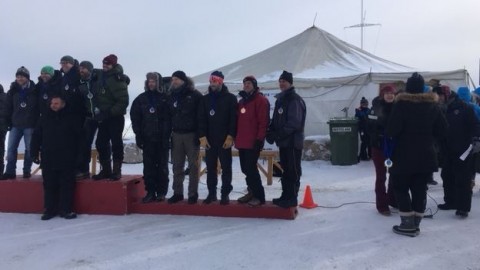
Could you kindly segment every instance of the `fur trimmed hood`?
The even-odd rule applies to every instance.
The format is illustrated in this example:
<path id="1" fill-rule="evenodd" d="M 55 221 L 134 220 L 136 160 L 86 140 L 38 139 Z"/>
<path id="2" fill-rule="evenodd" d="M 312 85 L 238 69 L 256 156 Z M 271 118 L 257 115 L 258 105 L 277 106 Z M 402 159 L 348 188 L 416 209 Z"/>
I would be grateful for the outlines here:
<path id="1" fill-rule="evenodd" d="M 407 93 L 401 93 L 396 96 L 394 102 L 404 101 L 408 102 L 421 103 L 425 102 L 432 103 L 438 103 L 438 99 L 439 99 L 437 94 L 430 92 L 428 93 L 413 94 Z"/>

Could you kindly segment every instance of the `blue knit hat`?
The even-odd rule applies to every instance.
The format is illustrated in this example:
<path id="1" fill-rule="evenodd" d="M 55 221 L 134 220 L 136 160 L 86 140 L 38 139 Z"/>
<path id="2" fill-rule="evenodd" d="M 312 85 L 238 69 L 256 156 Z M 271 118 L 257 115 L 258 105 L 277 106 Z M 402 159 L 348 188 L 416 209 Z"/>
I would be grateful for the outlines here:
<path id="1" fill-rule="evenodd" d="M 468 103 L 471 102 L 471 98 L 472 99 L 470 91 L 468 87 L 459 87 L 457 91 L 457 95 L 458 95 L 460 99 Z"/>

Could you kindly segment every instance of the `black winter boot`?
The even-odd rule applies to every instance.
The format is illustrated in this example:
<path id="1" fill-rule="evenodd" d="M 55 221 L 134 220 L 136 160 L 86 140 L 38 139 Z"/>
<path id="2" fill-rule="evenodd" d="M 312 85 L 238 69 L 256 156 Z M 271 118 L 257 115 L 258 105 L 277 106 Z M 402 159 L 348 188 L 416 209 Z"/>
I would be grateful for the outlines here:
<path id="1" fill-rule="evenodd" d="M 67 212 L 69 213 L 64 213 L 60 214 L 61 217 L 70 220 L 68 219 L 73 219 L 77 218 L 77 214 L 74 212 Z"/>
<path id="2" fill-rule="evenodd" d="M 468 217 L 468 213 L 467 211 L 457 210 L 455 214 L 455 215 L 460 217 L 462 218 L 466 218 Z"/>
<path id="3" fill-rule="evenodd" d="M 100 172 L 92 177 L 93 180 L 98 180 L 107 179 L 111 177 L 112 171 L 110 160 L 101 160 L 100 162 L 101 168 Z"/>
<path id="4" fill-rule="evenodd" d="M 42 214 L 41 219 L 42 220 L 49 220 L 55 217 L 56 217 L 56 213 L 54 213 L 46 211 Z"/>
<path id="5" fill-rule="evenodd" d="M 167 201 L 169 204 L 173 204 L 184 200 L 184 195 L 182 194 L 174 194 L 174 195 L 167 200 Z"/>
<path id="6" fill-rule="evenodd" d="M 248 194 L 246 194 L 241 197 L 237 199 L 238 203 L 244 204 L 249 202 L 249 201 L 253 199 L 253 194 L 250 190 L 249 188 L 247 193 Z"/>
<path id="7" fill-rule="evenodd" d="M 412 213 L 411 215 L 405 216 L 400 216 L 401 220 L 401 224 L 400 225 L 396 225 L 392 227 L 393 232 L 398 234 L 413 237 L 414 237 L 418 234 L 416 234 L 415 217 Z"/>
<path id="8" fill-rule="evenodd" d="M 142 203 L 148 203 L 152 202 L 156 200 L 156 197 L 155 192 L 147 192 L 146 196 L 142 199 Z"/>
<path id="9" fill-rule="evenodd" d="M 442 204 L 438 204 L 438 209 L 443 210 L 454 210 L 457 208 L 454 205 L 446 203 Z"/>
<path id="10" fill-rule="evenodd" d="M 208 196 L 206 198 L 203 202 L 203 204 L 209 204 L 213 202 L 217 201 L 217 197 L 216 193 L 211 193 L 209 192 Z"/>
<path id="11" fill-rule="evenodd" d="M 111 180 L 114 181 L 120 180 L 122 176 L 121 171 L 123 161 L 121 160 L 114 160 L 113 163 L 113 171 L 110 177 Z"/>
<path id="12" fill-rule="evenodd" d="M 272 203 L 282 208 L 286 208 L 296 207 L 298 205 L 298 201 L 297 198 L 290 198 L 292 199 L 277 200 Z"/>
<path id="13" fill-rule="evenodd" d="M 198 193 L 196 193 L 193 195 L 188 197 L 188 204 L 196 204 L 198 200 Z"/>
<path id="14" fill-rule="evenodd" d="M 423 216 L 424 215 L 420 216 L 416 214 L 414 218 L 414 222 L 416 230 L 416 235 L 419 235 L 420 234 L 420 230 L 419 226 L 423 217 Z"/>
<path id="15" fill-rule="evenodd" d="M 220 204 L 223 205 L 228 205 L 230 202 L 229 195 L 227 194 L 222 194 L 221 197 Z"/>

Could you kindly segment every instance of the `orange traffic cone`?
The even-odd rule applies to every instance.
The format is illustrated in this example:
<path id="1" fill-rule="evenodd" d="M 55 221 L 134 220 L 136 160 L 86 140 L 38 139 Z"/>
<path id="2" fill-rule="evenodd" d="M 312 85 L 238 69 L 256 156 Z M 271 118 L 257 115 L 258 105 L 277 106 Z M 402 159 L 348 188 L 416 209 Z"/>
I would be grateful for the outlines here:
<path id="1" fill-rule="evenodd" d="M 319 206 L 313 202 L 312 194 L 311 189 L 309 185 L 307 185 L 306 188 L 303 203 L 299 206 L 304 208 L 311 209 Z"/>

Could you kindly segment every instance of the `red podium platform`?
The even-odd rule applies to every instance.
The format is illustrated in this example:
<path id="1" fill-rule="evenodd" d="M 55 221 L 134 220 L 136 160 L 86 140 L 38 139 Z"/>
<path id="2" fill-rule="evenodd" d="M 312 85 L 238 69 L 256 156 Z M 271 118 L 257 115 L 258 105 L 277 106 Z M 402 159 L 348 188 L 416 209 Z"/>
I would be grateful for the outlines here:
<path id="1" fill-rule="evenodd" d="M 102 180 L 98 181 L 86 180 L 77 181 L 76 188 L 74 209 L 77 213 L 94 214 L 101 214 L 124 215 L 130 213 L 130 206 L 143 195 L 144 189 L 143 180 L 141 176 L 137 175 L 125 175 L 118 181 L 112 181 Z"/>
<path id="2" fill-rule="evenodd" d="M 198 216 L 234 217 L 257 218 L 286 219 L 291 220 L 295 219 L 297 212 L 297 207 L 287 209 L 281 208 L 268 202 L 264 205 L 257 207 L 251 207 L 247 205 L 237 203 L 236 201 L 231 201 L 229 205 L 220 205 L 218 201 L 207 205 L 202 204 L 202 200 L 196 204 L 190 205 L 185 201 L 173 204 L 169 204 L 166 202 L 157 202 L 144 204 L 140 203 L 134 203 L 131 208 L 132 213 L 151 214 L 189 215 Z"/>
<path id="3" fill-rule="evenodd" d="M 40 176 L 32 176 L 32 178 L 25 180 L 21 178 L 14 180 L 6 180 L 0 181 L 0 212 L 29 213 L 43 213 L 43 184 Z"/>
<path id="4" fill-rule="evenodd" d="M 110 181 L 102 180 L 98 181 L 88 180 L 77 181 L 75 194 L 74 211 L 80 214 L 94 214 L 123 215 L 131 213 L 146 214 L 160 214 L 206 216 L 284 219 L 293 220 L 297 214 L 297 208 L 283 209 L 269 202 L 259 207 L 251 207 L 240 204 L 233 200 L 230 204 L 225 206 L 215 202 L 204 206 L 201 201 L 193 205 L 189 205 L 185 201 L 170 205 L 166 202 L 157 202 L 144 204 L 140 202 L 145 193 L 143 179 L 137 175 L 125 175 L 120 181 Z M 21 179 L 0 181 L 0 212 L 29 213 L 43 213 L 43 184 L 41 176 L 33 176 L 27 180 Z"/>
<path id="5" fill-rule="evenodd" d="M 84 214 L 102 214 L 123 215 L 129 213 L 129 208 L 143 193 L 143 182 L 141 176 L 135 175 L 128 175 L 117 181 L 99 181 L 85 180 L 77 181 L 75 195 L 74 209 L 77 213 Z M 43 213 L 43 184 L 41 176 L 34 176 L 27 180 L 21 179 L 0 181 L 0 212 L 31 213 Z"/>

